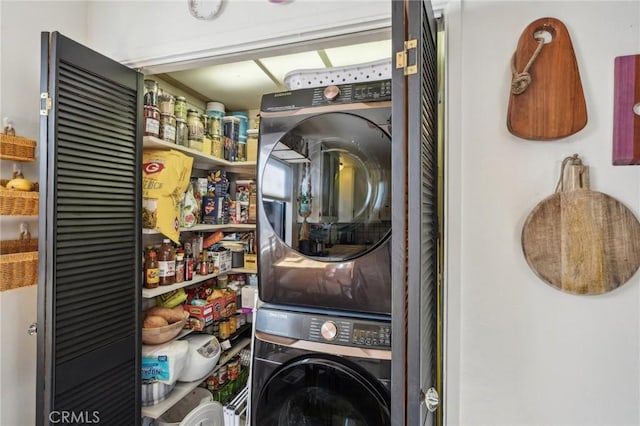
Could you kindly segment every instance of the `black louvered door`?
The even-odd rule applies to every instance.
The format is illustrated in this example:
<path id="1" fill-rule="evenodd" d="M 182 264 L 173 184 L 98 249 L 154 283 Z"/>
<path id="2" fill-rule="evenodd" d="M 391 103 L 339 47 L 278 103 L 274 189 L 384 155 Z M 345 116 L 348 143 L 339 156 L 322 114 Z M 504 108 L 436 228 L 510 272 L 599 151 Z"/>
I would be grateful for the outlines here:
<path id="1" fill-rule="evenodd" d="M 394 425 L 431 425 L 442 424 L 436 405 L 427 404 L 426 400 L 435 400 L 435 392 L 441 394 L 439 339 L 442 315 L 438 255 L 439 240 L 438 235 L 438 83 L 436 23 L 430 1 L 416 0 L 392 0 L 392 42 L 394 51 L 392 140 L 393 180 L 393 206 L 403 206 L 394 208 L 392 241 L 393 253 L 392 273 L 393 287 L 392 292 L 393 314 L 392 417 Z"/>
<path id="2" fill-rule="evenodd" d="M 48 109 L 46 98 L 41 100 L 39 245 L 37 424 L 77 424 L 134 425 L 140 423 L 140 333 L 139 329 L 141 237 L 141 174 L 139 165 L 141 161 L 142 75 L 57 33 L 41 33 L 42 58 L 41 92 L 48 93 L 51 103 Z"/>

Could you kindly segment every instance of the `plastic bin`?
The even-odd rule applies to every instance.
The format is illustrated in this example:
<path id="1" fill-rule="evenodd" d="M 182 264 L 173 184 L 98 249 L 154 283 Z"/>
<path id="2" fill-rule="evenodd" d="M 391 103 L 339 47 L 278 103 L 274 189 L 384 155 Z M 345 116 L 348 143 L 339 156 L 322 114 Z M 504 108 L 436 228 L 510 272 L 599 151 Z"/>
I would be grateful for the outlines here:
<path id="1" fill-rule="evenodd" d="M 224 426 L 224 417 L 223 408 L 221 404 L 213 400 L 211 393 L 206 389 L 197 387 L 156 420 L 159 426 Z"/>

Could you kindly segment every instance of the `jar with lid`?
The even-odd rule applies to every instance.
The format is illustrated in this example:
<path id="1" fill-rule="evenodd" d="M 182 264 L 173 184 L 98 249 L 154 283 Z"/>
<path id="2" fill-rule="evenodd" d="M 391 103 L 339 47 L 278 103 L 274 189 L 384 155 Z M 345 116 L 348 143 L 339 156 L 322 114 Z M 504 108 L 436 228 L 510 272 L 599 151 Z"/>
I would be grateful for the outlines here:
<path id="1" fill-rule="evenodd" d="M 158 107 L 158 93 L 159 87 L 158 83 L 154 80 L 148 79 L 144 79 L 144 104 L 149 106 Z"/>
<path id="2" fill-rule="evenodd" d="M 174 115 L 175 97 L 165 92 L 161 92 L 158 96 L 158 104 L 161 114 L 169 114 Z"/>
<path id="3" fill-rule="evenodd" d="M 196 149 L 201 149 L 202 140 L 204 135 L 204 128 L 199 114 L 197 110 L 193 109 L 189 109 L 187 116 L 188 135 L 189 147 Z"/>
<path id="4" fill-rule="evenodd" d="M 186 121 L 187 119 L 187 106 L 185 97 L 179 96 L 175 98 L 174 111 L 174 115 L 175 115 L 177 119 Z"/>
<path id="5" fill-rule="evenodd" d="M 159 137 L 167 142 L 176 143 L 176 119 L 174 115 L 166 113 L 161 113 L 160 126 Z"/>
<path id="6" fill-rule="evenodd" d="M 147 253 L 147 258 L 145 262 L 144 287 L 147 288 L 157 288 L 159 284 L 159 265 L 156 252 L 153 248 L 150 248 Z"/>
<path id="7" fill-rule="evenodd" d="M 160 118 L 161 118 L 159 109 L 156 107 L 148 105 L 144 105 L 144 136 L 149 136 L 158 137 L 160 128 Z"/>
<path id="8" fill-rule="evenodd" d="M 163 242 L 159 250 L 158 256 L 159 270 L 159 285 L 170 285 L 175 283 L 175 251 L 169 239 L 163 239 Z"/>
<path id="9" fill-rule="evenodd" d="M 189 133 L 187 124 L 185 120 L 180 119 L 176 118 L 176 139 L 175 141 L 177 145 L 188 147 L 188 134 Z"/>

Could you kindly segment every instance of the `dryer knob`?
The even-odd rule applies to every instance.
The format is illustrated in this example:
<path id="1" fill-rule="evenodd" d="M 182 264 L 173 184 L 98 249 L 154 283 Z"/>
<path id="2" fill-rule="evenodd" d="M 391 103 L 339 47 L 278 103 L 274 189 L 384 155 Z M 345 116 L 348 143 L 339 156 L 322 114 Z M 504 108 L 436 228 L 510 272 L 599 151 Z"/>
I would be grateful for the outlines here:
<path id="1" fill-rule="evenodd" d="M 327 321 L 322 324 L 321 329 L 321 334 L 324 339 L 331 341 L 335 339 L 337 337 L 338 331 L 336 324 L 332 321 Z"/>
<path id="2" fill-rule="evenodd" d="M 335 85 L 331 85 L 326 87 L 323 92 L 323 95 L 325 99 L 331 101 L 335 100 L 335 98 L 337 98 L 340 93 L 340 89 L 336 86 Z"/>

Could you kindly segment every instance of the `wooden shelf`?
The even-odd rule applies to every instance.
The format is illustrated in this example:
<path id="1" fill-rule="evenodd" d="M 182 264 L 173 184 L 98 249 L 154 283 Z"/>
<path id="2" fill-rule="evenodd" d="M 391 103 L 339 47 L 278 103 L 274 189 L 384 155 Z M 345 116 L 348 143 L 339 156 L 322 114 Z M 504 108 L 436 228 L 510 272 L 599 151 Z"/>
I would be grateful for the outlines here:
<path id="1" fill-rule="evenodd" d="M 168 398 L 155 405 L 151 406 L 142 407 L 141 412 L 143 417 L 148 417 L 156 419 L 187 395 L 201 383 L 205 379 L 192 382 L 177 382 L 175 387 L 168 396 Z M 220 358 L 216 366 L 209 372 L 205 378 L 218 369 L 218 367 L 226 363 L 235 356 L 243 349 L 251 343 L 251 338 L 248 337 L 237 340 L 231 348 L 221 354 Z"/>
<path id="2" fill-rule="evenodd" d="M 194 158 L 194 168 L 199 169 L 224 168 L 227 172 L 247 174 L 248 173 L 255 174 L 257 163 L 254 161 L 234 162 L 218 158 L 193 149 L 162 140 L 158 138 L 149 136 L 143 137 L 143 147 L 155 149 L 173 149 L 181 152 Z"/>

